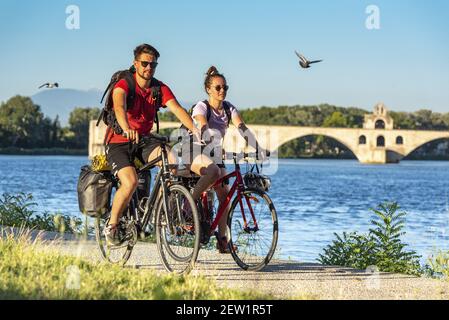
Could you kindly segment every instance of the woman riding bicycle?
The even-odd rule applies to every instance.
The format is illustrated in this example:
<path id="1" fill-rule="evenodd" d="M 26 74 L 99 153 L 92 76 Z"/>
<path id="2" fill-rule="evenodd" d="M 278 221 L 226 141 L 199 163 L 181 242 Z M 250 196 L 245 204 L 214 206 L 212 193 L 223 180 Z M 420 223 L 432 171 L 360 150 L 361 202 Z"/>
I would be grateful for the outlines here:
<path id="1" fill-rule="evenodd" d="M 223 74 L 219 73 L 215 66 L 211 66 L 207 71 L 204 83 L 205 90 L 208 95 L 208 100 L 200 101 L 193 108 L 192 116 L 198 128 L 203 134 L 203 139 L 208 140 L 205 136 L 213 137 L 214 141 L 221 141 L 226 133 L 228 126 L 231 122 L 238 128 L 241 135 L 248 138 L 249 144 L 256 149 L 258 144 L 253 134 L 249 131 L 234 105 L 225 100 L 229 87 Z M 208 155 L 202 154 L 194 158 L 191 167 L 192 171 L 202 176 L 195 188 L 193 194 L 193 198 L 195 201 L 200 198 L 201 194 L 209 188 L 217 179 L 226 175 L 226 168 L 222 161 L 221 153 L 219 157 L 214 156 L 214 159 L 221 159 L 213 161 Z M 220 220 L 218 225 L 217 248 L 220 253 L 229 253 L 227 232 L 227 222 L 229 207 Z M 220 185 L 214 188 L 220 204 L 224 202 L 229 192 L 229 185 Z M 266 151 L 259 147 L 260 160 L 264 160 L 266 156 Z M 213 176 L 208 175 L 207 172 L 214 172 Z M 219 150 L 222 150 L 221 145 Z"/>

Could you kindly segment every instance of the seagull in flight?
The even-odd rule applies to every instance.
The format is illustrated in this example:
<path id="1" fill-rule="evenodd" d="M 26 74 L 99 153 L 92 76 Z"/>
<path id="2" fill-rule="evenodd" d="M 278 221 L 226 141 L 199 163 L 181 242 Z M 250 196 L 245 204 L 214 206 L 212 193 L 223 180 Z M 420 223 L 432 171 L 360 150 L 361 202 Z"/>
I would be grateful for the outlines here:
<path id="1" fill-rule="evenodd" d="M 37 89 L 40 89 L 44 87 L 49 88 L 55 88 L 59 87 L 59 84 L 57 83 L 46 83 L 44 84 L 38 87 L 40 88 Z"/>
<path id="2" fill-rule="evenodd" d="M 324 60 L 317 60 L 311 61 L 307 60 L 304 56 L 296 51 L 295 50 L 295 54 L 299 57 L 300 60 L 299 63 L 302 68 L 310 68 L 310 64 L 317 63 L 322 61 Z"/>

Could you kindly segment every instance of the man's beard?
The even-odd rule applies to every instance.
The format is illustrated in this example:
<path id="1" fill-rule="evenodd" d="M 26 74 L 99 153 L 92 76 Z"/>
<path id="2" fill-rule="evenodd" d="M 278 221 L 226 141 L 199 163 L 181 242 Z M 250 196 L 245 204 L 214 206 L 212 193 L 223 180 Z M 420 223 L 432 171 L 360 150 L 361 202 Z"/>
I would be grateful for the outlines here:
<path id="1" fill-rule="evenodd" d="M 143 73 L 139 73 L 139 76 L 144 79 L 149 81 L 150 80 L 151 80 L 153 76 L 151 71 L 150 73 L 149 71 L 149 76 L 145 76 L 145 72 L 141 72 Z"/>

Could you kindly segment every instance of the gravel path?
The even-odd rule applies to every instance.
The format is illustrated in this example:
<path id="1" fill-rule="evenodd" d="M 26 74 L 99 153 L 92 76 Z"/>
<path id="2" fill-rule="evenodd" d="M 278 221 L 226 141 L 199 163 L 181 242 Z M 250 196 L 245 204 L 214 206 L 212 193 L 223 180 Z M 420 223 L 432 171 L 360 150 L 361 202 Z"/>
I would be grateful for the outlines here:
<path id="1" fill-rule="evenodd" d="M 204 250 L 200 250 L 200 252 L 195 269 L 190 273 L 194 275 L 201 275 L 216 281 L 218 285 L 245 290 L 256 290 L 269 293 L 280 299 L 292 298 L 297 299 L 428 299 L 449 299 L 449 282 L 440 280 L 388 273 L 377 274 L 349 268 L 326 266 L 318 264 L 273 259 L 264 270 L 257 272 L 244 271 L 238 267 L 230 255 L 219 254 L 215 251 Z M 134 249 L 130 259 L 125 267 L 136 268 L 144 272 L 149 269 L 165 273 L 156 249 L 156 245 L 151 243 L 138 243 Z M 95 242 L 91 239 L 87 241 L 78 241 L 67 235 L 64 240 L 49 241 L 50 246 L 62 253 L 78 256 L 93 261 L 100 261 L 101 257 Z M 44 239 L 52 240 L 56 237 L 54 233 L 44 233 Z"/>

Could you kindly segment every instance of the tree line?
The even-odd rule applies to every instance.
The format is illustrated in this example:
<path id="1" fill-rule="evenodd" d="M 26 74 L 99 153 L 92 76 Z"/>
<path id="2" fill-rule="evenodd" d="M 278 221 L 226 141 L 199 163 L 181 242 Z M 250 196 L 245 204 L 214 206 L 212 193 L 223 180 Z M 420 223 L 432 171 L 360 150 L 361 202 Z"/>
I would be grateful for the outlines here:
<path id="1" fill-rule="evenodd" d="M 272 107 L 263 106 L 258 108 L 248 109 L 241 109 L 239 112 L 246 123 L 251 124 L 260 124 L 290 126 L 332 127 L 351 128 L 362 128 L 365 115 L 372 112 L 360 108 L 352 107 L 340 107 L 328 104 L 322 104 L 318 105 L 304 106 L 300 105 Z M 396 129 L 427 130 L 449 130 L 449 113 L 439 113 L 424 109 L 414 112 L 399 112 L 389 111 L 389 115 L 394 119 Z M 163 113 L 159 116 L 161 121 L 177 121 L 175 116 L 168 111 Z"/>
<path id="2" fill-rule="evenodd" d="M 300 126 L 346 128 L 362 128 L 364 121 L 364 115 L 372 113 L 364 109 L 353 107 L 340 107 L 328 104 L 322 104 L 318 105 L 304 106 L 300 105 L 272 107 L 263 106 L 259 108 L 238 110 L 245 122 L 249 124 L 257 124 L 291 126 Z M 293 158 L 302 157 L 347 158 L 355 158 L 351 151 L 336 140 L 323 136 L 308 136 L 300 139 L 293 140 L 283 145 L 279 150 L 280 157 L 289 157 Z M 449 130 L 449 113 L 439 113 L 424 109 L 413 112 L 398 112 L 390 111 L 389 114 L 394 120 L 394 128 L 399 129 L 422 130 Z M 424 146 L 420 149 L 425 153 L 430 154 L 437 148 L 439 141 L 435 141 Z M 161 120 L 170 121 L 176 121 L 174 115 L 169 112 L 166 112 L 161 115 Z"/>
<path id="3" fill-rule="evenodd" d="M 68 126 L 62 127 L 58 117 L 51 119 L 43 114 L 39 105 L 36 105 L 31 98 L 17 95 L 0 105 L 0 148 L 15 148 L 32 149 L 49 148 L 78 149 L 87 151 L 89 131 L 89 121 L 98 118 L 100 110 L 97 108 L 76 108 L 71 112 L 69 117 Z"/>
<path id="4" fill-rule="evenodd" d="M 0 105 L 0 148 L 22 148 L 26 149 L 57 148 L 87 150 L 89 131 L 89 121 L 97 119 L 100 112 L 100 108 L 77 107 L 70 114 L 67 126 L 62 127 L 58 118 L 51 119 L 43 114 L 39 105 L 35 104 L 31 98 L 17 95 Z M 327 104 L 303 106 L 302 105 L 271 107 L 263 106 L 259 108 L 240 110 L 240 114 L 246 123 L 255 124 L 327 127 L 354 128 L 363 128 L 364 116 L 370 112 L 360 108 L 352 107 L 345 108 Z M 282 157 L 324 157 L 353 158 L 353 156 L 345 146 L 334 140 L 323 136 L 312 136 L 294 140 L 283 145 L 279 150 Z M 390 111 L 389 114 L 394 120 L 395 129 L 432 130 L 449 130 L 449 113 L 439 113 L 428 110 L 421 110 L 414 112 L 398 112 Z M 178 121 L 170 111 L 160 113 L 160 121 Z M 431 143 L 425 147 L 427 152 L 431 152 L 438 143 Z"/>

